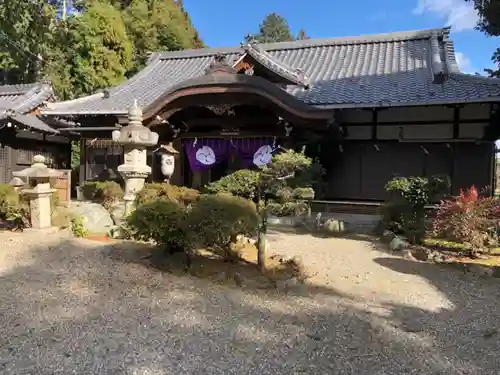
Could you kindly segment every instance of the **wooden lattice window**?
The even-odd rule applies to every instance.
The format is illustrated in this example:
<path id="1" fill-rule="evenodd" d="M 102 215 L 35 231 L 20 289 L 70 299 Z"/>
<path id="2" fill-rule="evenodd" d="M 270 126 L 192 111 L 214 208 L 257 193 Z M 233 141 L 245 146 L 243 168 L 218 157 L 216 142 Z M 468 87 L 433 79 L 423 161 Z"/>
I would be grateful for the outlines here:
<path id="1" fill-rule="evenodd" d="M 9 182 L 9 176 L 8 176 L 10 168 L 9 169 L 8 147 L 2 144 L 0 144 L 0 183 L 4 184 Z"/>
<path id="2" fill-rule="evenodd" d="M 110 140 L 94 140 L 96 141 L 85 140 L 86 152 L 86 180 L 119 180 L 120 178 L 117 168 L 119 165 L 123 163 L 123 147 Z"/>

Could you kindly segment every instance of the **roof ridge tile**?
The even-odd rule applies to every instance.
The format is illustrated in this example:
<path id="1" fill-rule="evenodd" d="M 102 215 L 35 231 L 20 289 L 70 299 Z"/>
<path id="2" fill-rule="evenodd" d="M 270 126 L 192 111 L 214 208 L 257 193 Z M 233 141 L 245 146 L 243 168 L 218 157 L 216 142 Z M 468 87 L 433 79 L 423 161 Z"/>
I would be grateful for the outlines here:
<path id="1" fill-rule="evenodd" d="M 439 28 L 420 30 L 416 30 L 386 33 L 376 34 L 369 34 L 357 36 L 332 37 L 328 38 L 317 38 L 287 42 L 263 43 L 260 45 L 267 51 L 297 49 L 335 45 L 339 45 L 375 43 L 383 43 L 410 40 L 428 39 L 435 35 L 447 36 L 449 32 L 449 28 Z M 202 57 L 220 54 L 228 54 L 245 52 L 242 47 L 218 47 L 216 48 L 209 48 L 193 49 L 178 51 L 170 51 L 158 52 L 153 54 L 161 59 L 176 59 Z"/>

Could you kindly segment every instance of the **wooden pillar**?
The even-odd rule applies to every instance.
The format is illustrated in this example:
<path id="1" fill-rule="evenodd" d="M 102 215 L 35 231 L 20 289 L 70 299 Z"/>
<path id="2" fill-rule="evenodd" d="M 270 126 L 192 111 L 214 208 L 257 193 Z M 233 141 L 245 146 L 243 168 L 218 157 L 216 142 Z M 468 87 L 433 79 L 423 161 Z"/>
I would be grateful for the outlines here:
<path id="1" fill-rule="evenodd" d="M 191 188 L 196 189 L 200 189 L 202 185 L 202 173 L 200 172 L 193 172 L 193 177 L 192 184 Z"/>
<path id="2" fill-rule="evenodd" d="M 6 159 L 6 168 L 5 183 L 9 183 L 12 178 L 13 178 L 12 172 L 13 172 L 16 165 L 16 159 L 13 154 L 14 152 L 13 147 L 12 149 L 11 145 L 7 145 L 6 147 L 6 151 L 5 155 Z"/>
<path id="3" fill-rule="evenodd" d="M 175 165 L 174 173 L 173 174 L 171 178 L 171 184 L 179 186 L 183 185 L 183 172 L 182 174 L 183 168 L 183 156 L 184 150 L 182 147 L 182 143 L 181 139 L 177 139 L 173 140 L 172 145 L 179 153 L 174 155 Z"/>
<path id="4" fill-rule="evenodd" d="M 86 139 L 81 138 L 80 141 L 80 157 L 79 178 L 79 186 L 82 186 L 86 179 L 86 168 L 87 162 L 86 143 Z"/>

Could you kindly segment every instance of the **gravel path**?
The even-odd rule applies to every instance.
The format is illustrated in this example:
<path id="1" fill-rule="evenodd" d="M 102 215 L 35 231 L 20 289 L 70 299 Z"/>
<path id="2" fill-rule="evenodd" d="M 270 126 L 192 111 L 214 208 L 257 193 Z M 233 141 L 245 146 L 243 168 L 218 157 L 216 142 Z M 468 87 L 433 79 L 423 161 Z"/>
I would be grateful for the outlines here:
<path id="1" fill-rule="evenodd" d="M 498 374 L 500 342 L 496 329 L 500 315 L 499 283 L 494 279 L 482 279 L 433 265 L 406 261 L 377 250 L 368 242 L 340 239 L 320 239 L 305 235 L 271 234 L 271 250 L 282 254 L 300 255 L 312 272 L 319 272 L 311 281 L 315 287 L 304 287 L 285 296 L 276 292 L 233 288 L 193 278 L 164 274 L 132 261 L 128 254 L 96 242 L 66 238 L 60 234 L 38 235 L 0 233 L 0 373 L 13 374 L 288 374 Z"/>

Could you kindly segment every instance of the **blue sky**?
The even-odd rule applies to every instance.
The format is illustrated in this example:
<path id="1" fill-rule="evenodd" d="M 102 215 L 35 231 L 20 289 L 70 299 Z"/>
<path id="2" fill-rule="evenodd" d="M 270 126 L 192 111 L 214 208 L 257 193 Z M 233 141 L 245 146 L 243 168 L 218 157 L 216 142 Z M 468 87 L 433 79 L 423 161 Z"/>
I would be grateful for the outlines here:
<path id="1" fill-rule="evenodd" d="M 453 26 L 451 37 L 455 42 L 455 48 L 462 71 L 469 73 L 482 72 L 484 68 L 492 67 L 491 56 L 494 50 L 500 43 L 500 38 L 488 38 L 473 28 L 477 20 L 477 13 L 463 0 L 377 0 L 340 1 L 328 0 L 254 0 L 250 2 L 241 2 L 225 0 L 183 0 L 184 4 L 203 40 L 209 47 L 217 47 L 238 45 L 246 34 L 256 32 L 259 24 L 266 15 L 272 12 L 278 13 L 287 19 L 294 34 L 302 27 L 311 38 L 358 35 L 439 27 L 449 25 Z"/>

